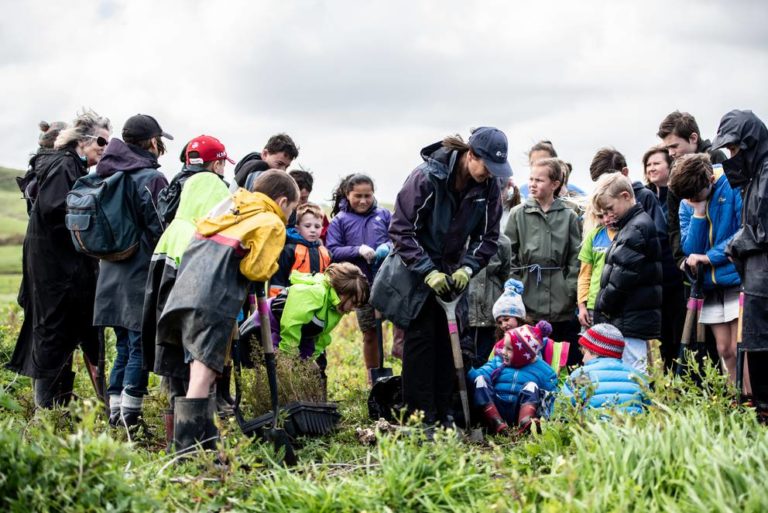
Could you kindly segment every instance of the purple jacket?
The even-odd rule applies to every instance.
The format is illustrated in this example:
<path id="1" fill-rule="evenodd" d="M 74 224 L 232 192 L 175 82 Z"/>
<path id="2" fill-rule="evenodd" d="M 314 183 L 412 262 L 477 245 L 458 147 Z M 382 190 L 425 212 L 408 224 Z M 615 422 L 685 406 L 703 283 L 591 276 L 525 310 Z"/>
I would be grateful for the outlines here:
<path id="1" fill-rule="evenodd" d="M 462 197 L 451 190 L 452 177 L 458 152 L 444 149 L 441 143 L 436 143 L 423 149 L 421 155 L 425 162 L 415 169 L 407 179 L 398 195 L 390 229 L 395 251 L 412 270 L 424 275 L 435 269 L 448 273 L 462 266 L 469 266 L 476 275 L 496 253 L 501 213 L 500 188 L 497 180 L 491 178 L 482 183 L 472 181 Z"/>
<path id="2" fill-rule="evenodd" d="M 331 253 L 333 262 L 345 261 L 357 265 L 365 274 L 370 284 L 373 280 L 373 271 L 370 264 L 358 254 L 361 245 L 367 245 L 375 250 L 380 244 L 389 242 L 388 232 L 391 216 L 389 211 L 374 204 L 366 214 L 358 214 L 351 209 L 345 199 L 340 202 L 340 213 L 331 220 L 327 231 L 326 246 Z"/>

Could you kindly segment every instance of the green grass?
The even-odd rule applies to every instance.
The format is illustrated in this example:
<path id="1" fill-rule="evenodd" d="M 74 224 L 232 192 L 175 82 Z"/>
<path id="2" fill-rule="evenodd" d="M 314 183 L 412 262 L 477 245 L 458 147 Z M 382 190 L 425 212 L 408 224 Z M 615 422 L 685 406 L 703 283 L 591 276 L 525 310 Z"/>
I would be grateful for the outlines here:
<path id="1" fill-rule="evenodd" d="M 7 240 L 11 240 L 15 244 L 20 244 L 26 230 L 27 220 L 26 205 L 16 184 L 15 177 L 23 174 L 23 171 L 0 167 L 0 241 Z"/>
<path id="2" fill-rule="evenodd" d="M 372 427 L 366 416 L 367 387 L 361 363 L 361 342 L 352 317 L 343 320 L 329 349 L 329 393 L 345 416 L 338 431 L 324 438 L 302 440 L 299 466 L 287 469 L 275 463 L 271 447 L 242 437 L 232 419 L 221 424 L 224 440 L 221 451 L 231 463 L 226 467 L 216 467 L 210 454 L 174 464 L 160 449 L 163 445 L 160 409 L 165 406 L 155 377 L 150 382 L 150 395 L 145 410 L 152 434 L 128 443 L 124 432 L 107 428 L 79 363 L 76 391 L 81 398 L 65 410 L 33 411 L 29 380 L 0 369 L 0 509 L 7 511 L 267 511 L 272 512 L 421 511 L 536 511 L 540 512 L 579 511 L 677 511 L 766 511 L 768 507 L 768 433 L 749 409 L 734 406 L 731 388 L 710 366 L 703 385 L 657 373 L 650 396 L 653 403 L 646 415 L 633 418 L 616 414 L 606 420 L 559 404 L 556 417 L 542 424 L 541 432 L 524 438 L 506 437 L 487 438 L 482 444 L 464 442 L 447 432 L 428 443 L 415 428 L 379 435 L 374 447 L 360 444 L 355 429 Z M 8 359 L 21 319 L 17 308 L 6 309 L 0 332 L 0 359 Z"/>

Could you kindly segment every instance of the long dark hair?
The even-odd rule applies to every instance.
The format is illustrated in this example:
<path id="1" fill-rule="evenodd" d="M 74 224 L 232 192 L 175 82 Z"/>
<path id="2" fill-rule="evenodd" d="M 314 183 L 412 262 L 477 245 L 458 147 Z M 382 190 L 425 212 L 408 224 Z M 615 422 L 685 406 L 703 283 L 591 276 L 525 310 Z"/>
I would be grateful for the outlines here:
<path id="1" fill-rule="evenodd" d="M 358 184 L 369 184 L 373 192 L 375 190 L 373 180 L 367 175 L 360 173 L 352 173 L 343 178 L 332 196 L 333 206 L 331 213 L 331 218 L 335 217 L 341 210 L 341 202 L 346 199 L 347 194 Z"/>

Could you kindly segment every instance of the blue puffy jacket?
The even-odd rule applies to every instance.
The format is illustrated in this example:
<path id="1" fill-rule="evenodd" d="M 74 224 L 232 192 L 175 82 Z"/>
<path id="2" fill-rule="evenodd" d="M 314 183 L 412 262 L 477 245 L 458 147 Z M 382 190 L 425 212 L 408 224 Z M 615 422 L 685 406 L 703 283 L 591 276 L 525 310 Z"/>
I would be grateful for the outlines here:
<path id="1" fill-rule="evenodd" d="M 566 381 L 563 391 L 564 397 L 571 397 L 575 404 L 574 396 L 577 392 L 583 400 L 589 397 L 587 405 L 593 408 L 614 407 L 618 410 L 634 414 L 642 413 L 644 404 L 649 403 L 643 391 L 647 378 L 641 373 L 616 358 L 598 357 L 588 362 L 582 367 L 575 370 Z"/>
<path id="2" fill-rule="evenodd" d="M 555 391 L 557 384 L 557 376 L 550 366 L 539 357 L 532 363 L 520 368 L 504 367 L 501 356 L 496 356 L 478 369 L 472 368 L 468 373 L 468 378 L 474 381 L 478 376 L 483 376 L 487 384 L 494 388 L 494 402 L 499 401 L 510 406 L 516 405 L 520 393 L 525 384 L 529 382 L 534 382 L 544 391 Z"/>
<path id="3" fill-rule="evenodd" d="M 682 248 L 685 255 L 698 254 L 707 254 L 712 265 L 708 267 L 704 280 L 704 289 L 711 289 L 717 286 L 729 286 L 740 285 L 740 278 L 733 263 L 729 261 L 725 253 L 727 246 L 741 225 L 742 198 L 739 189 L 733 190 L 719 165 L 715 169 L 716 180 L 713 192 L 707 202 L 706 218 L 693 217 L 693 208 L 684 201 L 680 203 L 679 212 Z"/>

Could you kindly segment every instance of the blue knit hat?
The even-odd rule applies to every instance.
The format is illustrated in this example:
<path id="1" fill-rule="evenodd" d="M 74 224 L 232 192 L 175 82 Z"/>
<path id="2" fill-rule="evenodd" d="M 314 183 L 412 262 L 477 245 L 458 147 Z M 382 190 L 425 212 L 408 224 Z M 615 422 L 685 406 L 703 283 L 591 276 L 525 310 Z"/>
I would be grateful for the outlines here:
<path id="1" fill-rule="evenodd" d="M 513 279 L 508 279 L 505 283 L 503 293 L 494 304 L 492 309 L 492 313 L 495 320 L 502 316 L 516 317 L 522 319 L 526 318 L 526 311 L 521 294 L 523 293 L 524 287 L 520 281 Z"/>

